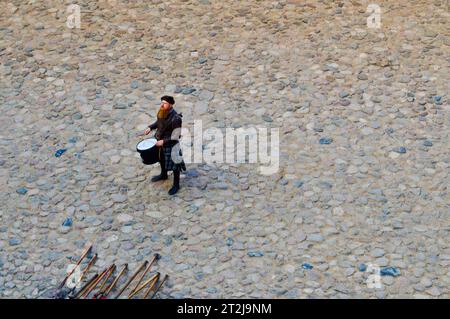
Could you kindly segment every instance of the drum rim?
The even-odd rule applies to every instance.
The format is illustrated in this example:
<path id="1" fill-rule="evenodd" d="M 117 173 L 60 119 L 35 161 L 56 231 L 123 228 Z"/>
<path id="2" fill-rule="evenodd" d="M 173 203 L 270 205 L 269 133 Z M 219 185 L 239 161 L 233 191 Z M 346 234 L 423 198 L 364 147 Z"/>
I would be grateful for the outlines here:
<path id="1" fill-rule="evenodd" d="M 154 144 L 152 147 L 145 149 L 140 149 L 139 150 L 138 145 L 141 143 L 148 140 L 154 140 L 156 145 L 157 139 L 155 138 L 149 138 L 142 140 L 136 144 L 136 149 L 139 151 L 143 151 L 148 150 L 155 146 Z"/>

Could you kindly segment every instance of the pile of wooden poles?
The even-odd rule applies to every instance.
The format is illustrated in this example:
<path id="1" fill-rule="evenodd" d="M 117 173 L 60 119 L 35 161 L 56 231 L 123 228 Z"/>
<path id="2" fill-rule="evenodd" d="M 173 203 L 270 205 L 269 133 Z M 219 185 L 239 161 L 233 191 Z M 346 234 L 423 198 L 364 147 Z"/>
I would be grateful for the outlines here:
<path id="1" fill-rule="evenodd" d="M 114 263 L 99 273 L 96 273 L 86 281 L 84 285 L 77 290 L 76 287 L 69 290 L 65 289 L 67 285 L 66 284 L 70 277 L 74 275 L 75 269 L 80 266 L 82 261 L 92 249 L 91 244 L 83 253 L 71 272 L 69 272 L 60 285 L 55 298 L 70 299 L 118 299 L 128 288 L 128 299 L 137 298 L 141 296 L 144 300 L 148 298 L 153 299 L 164 283 L 168 278 L 167 273 L 161 280 L 161 276 L 158 271 L 145 280 L 145 277 L 149 272 L 154 263 L 160 258 L 159 254 L 155 253 L 150 262 L 146 261 L 131 275 L 122 288 L 112 297 L 111 294 L 115 289 L 119 281 L 128 271 L 128 264 L 123 265 L 116 275 L 117 266 Z M 87 276 L 90 269 L 95 263 L 98 254 L 94 254 L 78 278 L 76 278 L 76 286 L 79 286 Z M 132 282 L 140 275 L 136 283 L 132 285 Z"/>

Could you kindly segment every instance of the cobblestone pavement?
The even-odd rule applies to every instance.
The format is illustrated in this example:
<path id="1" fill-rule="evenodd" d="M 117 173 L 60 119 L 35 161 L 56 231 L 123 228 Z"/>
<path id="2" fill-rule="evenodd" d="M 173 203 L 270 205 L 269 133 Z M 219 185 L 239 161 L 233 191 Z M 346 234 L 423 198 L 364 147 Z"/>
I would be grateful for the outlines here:
<path id="1" fill-rule="evenodd" d="M 0 3 L 0 103 L 1 107 L 0 130 L 0 298 L 45 298 L 64 276 L 67 265 L 75 261 L 89 240 L 99 255 L 96 270 L 115 261 L 119 265 L 128 261 L 132 269 L 157 251 L 163 256 L 156 268 L 171 277 L 160 293 L 161 298 L 205 297 L 298 298 L 449 298 L 449 85 L 449 12 L 446 0 L 394 1 L 374 0 L 381 8 L 381 28 L 367 28 L 367 1 L 236 1 L 194 0 L 76 1 L 81 7 L 80 29 L 67 27 L 68 1 L 30 1 L 8 0 Z M 158 166 L 144 166 L 135 150 L 136 134 L 153 121 L 162 94 L 172 94 L 188 129 L 195 120 L 203 120 L 203 128 L 262 126 L 280 129 L 280 171 L 272 176 L 260 175 L 255 164 L 189 164 L 179 193 L 171 198 L 167 193 L 172 180 L 151 184 L 149 178 L 159 172 Z M 367 284 L 369 263 L 382 268 L 381 288 L 370 288 Z M 57 158 L 54 154 L 58 149 L 67 149 Z M 61 226 L 70 217 L 72 226 Z"/>

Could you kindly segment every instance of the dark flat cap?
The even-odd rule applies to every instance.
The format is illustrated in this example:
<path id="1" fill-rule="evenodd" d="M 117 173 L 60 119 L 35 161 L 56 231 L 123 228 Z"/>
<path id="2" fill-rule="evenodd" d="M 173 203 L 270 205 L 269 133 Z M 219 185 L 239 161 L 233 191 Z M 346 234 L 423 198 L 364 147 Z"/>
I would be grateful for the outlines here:
<path id="1" fill-rule="evenodd" d="M 173 97 L 172 96 L 168 96 L 166 95 L 164 96 L 163 97 L 162 95 L 161 100 L 163 100 L 173 105 L 174 103 L 175 105 L 175 101 Z"/>

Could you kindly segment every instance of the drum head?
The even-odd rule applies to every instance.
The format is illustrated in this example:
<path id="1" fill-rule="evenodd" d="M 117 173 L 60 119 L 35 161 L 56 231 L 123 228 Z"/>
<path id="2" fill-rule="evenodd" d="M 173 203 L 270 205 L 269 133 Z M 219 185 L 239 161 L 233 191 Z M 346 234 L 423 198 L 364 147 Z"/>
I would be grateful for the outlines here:
<path id="1" fill-rule="evenodd" d="M 138 149 L 136 150 L 142 151 L 147 150 L 151 148 L 156 145 L 157 140 L 154 138 L 148 138 L 150 139 L 146 139 L 138 143 L 136 147 Z"/>

